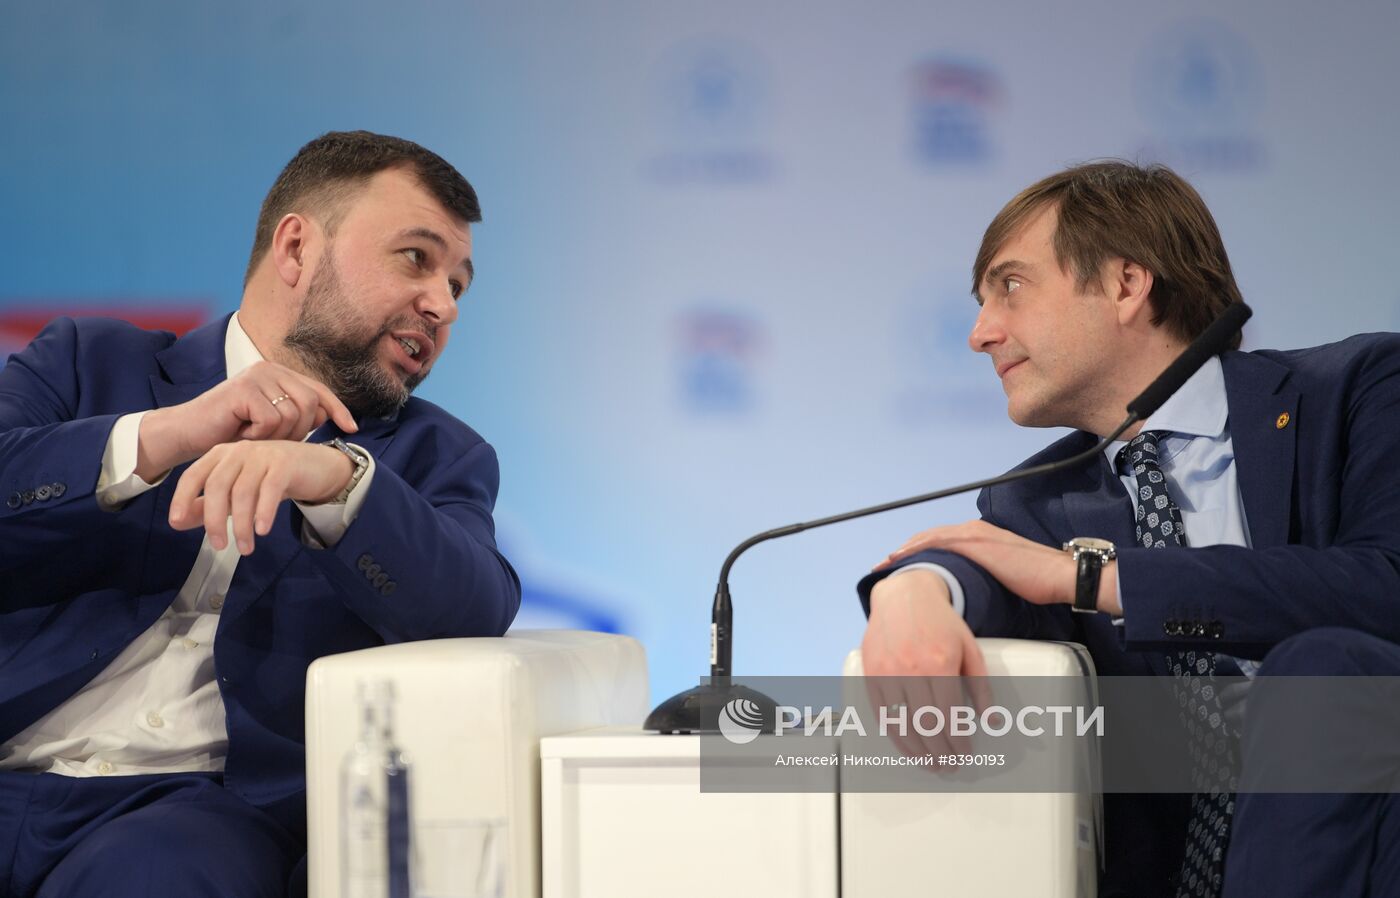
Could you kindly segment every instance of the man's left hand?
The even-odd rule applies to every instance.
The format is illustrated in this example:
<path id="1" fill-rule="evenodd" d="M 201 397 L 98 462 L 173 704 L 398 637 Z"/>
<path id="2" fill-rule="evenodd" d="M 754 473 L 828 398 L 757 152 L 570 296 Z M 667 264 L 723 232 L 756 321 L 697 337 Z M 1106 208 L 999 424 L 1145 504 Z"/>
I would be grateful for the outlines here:
<path id="1" fill-rule="evenodd" d="M 334 499 L 349 481 L 355 466 L 345 454 L 330 446 L 284 440 L 220 443 L 189 466 L 181 477 L 172 500 L 169 521 L 174 530 L 188 530 L 202 525 L 213 548 L 221 551 L 227 543 L 229 517 L 240 554 L 247 555 L 253 551 L 254 537 L 268 535 L 281 502 L 288 499 L 314 504 Z"/>
<path id="2" fill-rule="evenodd" d="M 1060 549 L 1039 544 L 981 520 L 974 520 L 961 524 L 933 528 L 918 533 L 875 567 L 882 568 L 924 550 L 937 549 L 953 552 L 978 564 L 1009 590 L 1024 599 L 1036 604 L 1073 603 L 1077 571 L 1071 556 Z M 1115 562 L 1110 562 L 1103 570 L 1100 580 L 1099 610 L 1113 614 L 1119 613 L 1115 586 L 1116 575 Z"/>

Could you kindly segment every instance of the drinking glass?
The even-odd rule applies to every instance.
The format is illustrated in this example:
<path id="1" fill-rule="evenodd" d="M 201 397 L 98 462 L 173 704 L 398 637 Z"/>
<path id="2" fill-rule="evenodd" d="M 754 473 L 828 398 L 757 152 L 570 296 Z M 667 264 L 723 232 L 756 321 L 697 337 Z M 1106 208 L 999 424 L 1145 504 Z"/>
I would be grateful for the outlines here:
<path id="1" fill-rule="evenodd" d="M 506 823 L 501 820 L 445 820 L 420 822 L 415 828 L 413 898 L 500 898 L 504 895 L 506 859 Z"/>

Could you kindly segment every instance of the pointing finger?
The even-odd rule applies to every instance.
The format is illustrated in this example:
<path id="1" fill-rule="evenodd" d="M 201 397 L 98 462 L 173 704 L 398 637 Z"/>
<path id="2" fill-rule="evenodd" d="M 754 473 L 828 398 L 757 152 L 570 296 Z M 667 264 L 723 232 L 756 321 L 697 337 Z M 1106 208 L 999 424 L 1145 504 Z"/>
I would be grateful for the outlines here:
<path id="1" fill-rule="evenodd" d="M 318 395 L 320 405 L 334 422 L 346 433 L 353 433 L 358 431 L 358 426 L 349 410 L 329 388 L 320 382 L 307 378 L 306 382 L 311 385 Z"/>

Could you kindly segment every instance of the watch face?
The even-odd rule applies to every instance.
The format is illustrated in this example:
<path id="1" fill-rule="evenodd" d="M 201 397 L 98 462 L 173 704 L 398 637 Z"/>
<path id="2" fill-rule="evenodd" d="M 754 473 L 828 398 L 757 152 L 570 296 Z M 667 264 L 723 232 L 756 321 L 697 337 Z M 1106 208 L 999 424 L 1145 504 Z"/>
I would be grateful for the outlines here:
<path id="1" fill-rule="evenodd" d="M 1108 552 L 1114 551 L 1115 547 L 1111 541 L 1097 538 L 1090 538 L 1080 537 L 1070 541 L 1067 546 L 1073 548 L 1085 549 Z"/>

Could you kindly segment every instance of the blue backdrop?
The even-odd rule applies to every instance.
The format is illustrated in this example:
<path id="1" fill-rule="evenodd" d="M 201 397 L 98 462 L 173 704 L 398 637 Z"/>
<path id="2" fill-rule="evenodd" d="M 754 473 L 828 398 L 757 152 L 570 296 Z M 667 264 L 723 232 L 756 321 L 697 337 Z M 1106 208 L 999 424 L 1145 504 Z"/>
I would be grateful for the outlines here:
<path id="1" fill-rule="evenodd" d="M 1400 214 L 1394 86 L 1400 83 L 1400 5 L 1384 2 L 1101 3 L 753 2 L 412 3 L 180 2 L 6 3 L 0 35 L 0 353 L 22 346 L 37 317 L 80 308 L 181 323 L 234 309 L 260 198 L 297 146 L 327 129 L 368 128 L 416 139 L 453 161 L 479 188 L 487 218 L 476 230 L 477 277 L 447 356 L 421 390 L 491 439 L 502 458 L 499 534 L 527 583 L 522 624 L 619 628 L 645 641 L 658 698 L 706 673 L 710 597 L 723 555 L 750 532 L 984 475 L 1011 465 L 1054 435 L 1014 428 L 989 364 L 964 346 L 976 310 L 968 294 L 970 263 L 986 222 L 1017 189 L 1066 163 L 1108 155 L 1169 162 L 1193 180 L 1216 212 L 1245 294 L 1258 313 L 1245 334 L 1249 346 L 1307 345 L 1400 325 L 1400 293 L 1387 274 Z M 736 671 L 748 674 L 832 674 L 863 631 L 852 585 L 866 568 L 918 528 L 972 516 L 970 497 L 762 546 L 735 567 Z"/>

